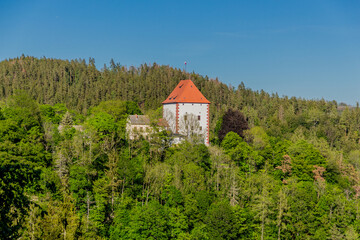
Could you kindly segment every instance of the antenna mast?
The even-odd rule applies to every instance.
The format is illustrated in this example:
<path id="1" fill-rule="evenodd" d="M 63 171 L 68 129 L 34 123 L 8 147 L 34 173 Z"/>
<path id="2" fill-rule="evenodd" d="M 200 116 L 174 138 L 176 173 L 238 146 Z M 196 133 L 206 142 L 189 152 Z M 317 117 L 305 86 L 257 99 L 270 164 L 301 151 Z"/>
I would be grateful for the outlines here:
<path id="1" fill-rule="evenodd" d="M 186 73 L 187 62 L 185 60 L 184 64 L 184 68 L 185 74 L 186 76 L 187 71 Z M 189 74 L 189 80 L 190 78 L 190 72 Z"/>

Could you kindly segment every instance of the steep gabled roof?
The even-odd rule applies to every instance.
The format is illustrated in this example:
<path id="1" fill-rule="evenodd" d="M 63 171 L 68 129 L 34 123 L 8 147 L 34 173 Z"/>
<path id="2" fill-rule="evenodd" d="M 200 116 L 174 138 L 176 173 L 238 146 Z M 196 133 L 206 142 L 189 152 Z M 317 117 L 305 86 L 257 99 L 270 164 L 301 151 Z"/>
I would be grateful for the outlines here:
<path id="1" fill-rule="evenodd" d="M 191 80 L 181 80 L 174 90 L 172 92 L 165 101 L 161 102 L 164 104 L 169 103 L 210 103 L 203 95 L 194 84 Z"/>

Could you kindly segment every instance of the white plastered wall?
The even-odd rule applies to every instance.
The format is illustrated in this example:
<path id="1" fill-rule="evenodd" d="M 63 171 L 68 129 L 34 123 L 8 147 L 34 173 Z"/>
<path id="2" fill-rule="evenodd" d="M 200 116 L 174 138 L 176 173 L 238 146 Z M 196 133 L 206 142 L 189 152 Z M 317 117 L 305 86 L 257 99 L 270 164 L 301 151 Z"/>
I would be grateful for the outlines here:
<path id="1" fill-rule="evenodd" d="M 150 125 L 131 125 L 130 121 L 128 121 L 126 127 L 126 131 L 130 140 L 134 140 L 137 137 L 141 135 L 145 138 L 150 134 L 153 130 Z"/>
<path id="2" fill-rule="evenodd" d="M 180 130 L 185 115 L 187 114 L 188 115 L 192 114 L 196 117 L 196 121 L 199 121 L 199 125 L 201 128 L 201 134 L 205 137 L 204 142 L 207 146 L 209 141 L 208 136 L 208 105 L 210 104 L 198 103 L 178 103 L 179 111 L 179 118 L 178 122 L 179 126 L 179 133 L 181 133 L 181 128 Z M 176 131 L 176 103 L 171 103 L 169 104 L 163 104 L 163 118 L 166 119 L 169 125 L 172 132 L 175 133 Z M 201 120 L 197 120 L 199 115 Z"/>
<path id="3" fill-rule="evenodd" d="M 176 103 L 173 103 L 169 104 L 163 104 L 163 118 L 167 121 L 172 132 L 175 133 L 176 131 Z"/>
<path id="4" fill-rule="evenodd" d="M 199 124 L 202 128 L 201 132 L 204 136 L 205 137 L 204 141 L 206 145 L 208 142 L 208 104 L 200 103 L 179 103 L 179 121 L 181 122 L 185 115 L 188 114 L 192 114 L 196 116 L 196 120 L 198 119 L 197 117 L 200 116 Z"/>

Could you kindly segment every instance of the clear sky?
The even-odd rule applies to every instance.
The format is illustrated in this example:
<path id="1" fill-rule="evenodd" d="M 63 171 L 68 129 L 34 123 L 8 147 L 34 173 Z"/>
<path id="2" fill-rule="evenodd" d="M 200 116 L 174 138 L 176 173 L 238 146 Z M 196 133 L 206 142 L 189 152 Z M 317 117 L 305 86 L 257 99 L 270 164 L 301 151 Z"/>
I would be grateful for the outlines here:
<path id="1" fill-rule="evenodd" d="M 356 0 L 301 0 L 297 1 L 285 0 L 212 1 L 180 0 L 119 1 L 34 0 L 21 1 L 11 0 L 0 0 L 0 60 L 17 57 L 23 54 L 38 57 L 69 59 L 94 57 L 99 69 L 110 62 L 111 57 L 122 65 L 128 66 L 154 62 L 183 69 L 184 61 L 188 62 L 187 70 L 211 77 L 236 87 L 243 81 L 247 87 L 257 90 L 263 89 L 269 93 L 315 99 L 335 100 L 353 105 L 360 101 L 360 1 Z"/>

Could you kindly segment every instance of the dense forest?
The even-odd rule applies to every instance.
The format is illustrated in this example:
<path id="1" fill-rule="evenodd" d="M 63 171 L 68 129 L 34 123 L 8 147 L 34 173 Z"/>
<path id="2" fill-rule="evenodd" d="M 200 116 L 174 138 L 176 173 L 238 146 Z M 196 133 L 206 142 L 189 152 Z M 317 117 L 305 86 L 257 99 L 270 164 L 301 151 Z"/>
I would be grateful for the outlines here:
<path id="1" fill-rule="evenodd" d="M 94 59 L 72 61 L 22 56 L 0 62 L 0 239 L 359 239 L 360 228 L 360 105 L 351 107 L 331 101 L 282 97 L 246 88 L 244 84 L 234 87 L 195 73 L 186 73 L 180 69 L 155 64 L 136 67 L 126 67 L 112 61 L 100 70 L 96 69 Z M 162 113 L 161 103 L 181 80 L 190 77 L 211 104 L 210 114 L 211 147 L 189 140 L 177 145 L 170 145 L 172 135 L 156 124 Z M 148 140 L 141 137 L 131 141 L 126 138 L 126 120 L 129 114 L 148 114 L 154 130 Z"/>

